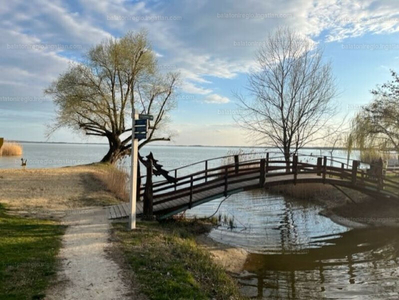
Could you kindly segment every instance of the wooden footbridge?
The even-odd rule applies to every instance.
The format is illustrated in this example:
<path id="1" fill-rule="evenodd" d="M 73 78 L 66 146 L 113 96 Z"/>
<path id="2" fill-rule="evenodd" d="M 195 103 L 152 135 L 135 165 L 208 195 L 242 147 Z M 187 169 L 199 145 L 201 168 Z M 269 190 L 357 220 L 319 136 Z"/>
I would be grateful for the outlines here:
<path id="1" fill-rule="evenodd" d="M 142 217 L 144 210 L 144 202 L 150 202 L 150 213 L 161 219 L 166 218 L 209 201 L 251 189 L 266 188 L 274 185 L 312 183 L 320 183 L 349 188 L 380 199 L 389 198 L 399 199 L 399 183 L 386 178 L 382 171 L 382 167 L 376 172 L 368 165 L 355 160 L 348 164 L 336 158 L 325 157 L 319 157 L 311 155 L 293 155 L 288 163 L 275 153 L 250 153 L 245 154 L 221 157 L 202 161 L 168 171 L 175 180 L 156 181 L 152 184 L 152 173 L 142 177 L 142 182 L 146 178 L 150 185 L 143 184 L 140 189 L 140 199 L 137 203 L 137 215 Z M 126 203 L 108 207 L 108 218 L 113 219 L 127 217 L 130 211 L 129 204 Z"/>

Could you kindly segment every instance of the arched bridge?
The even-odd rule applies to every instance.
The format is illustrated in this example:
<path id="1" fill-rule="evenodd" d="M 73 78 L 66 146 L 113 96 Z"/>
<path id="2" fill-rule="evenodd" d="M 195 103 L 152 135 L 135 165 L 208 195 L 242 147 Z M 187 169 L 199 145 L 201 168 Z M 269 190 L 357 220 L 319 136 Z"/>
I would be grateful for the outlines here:
<path id="1" fill-rule="evenodd" d="M 137 203 L 137 216 L 143 215 L 144 211 L 154 215 L 159 219 L 165 218 L 212 200 L 248 190 L 262 188 L 275 185 L 307 183 L 320 183 L 349 188 L 379 198 L 394 198 L 399 200 L 399 183 L 386 178 L 382 171 L 382 165 L 379 171 L 354 159 L 348 165 L 344 159 L 340 159 L 328 157 L 319 157 L 312 155 L 293 155 L 288 163 L 275 153 L 249 153 L 222 157 L 206 160 L 168 171 L 177 181 L 156 181 L 152 184 L 152 178 L 147 178 L 148 186 L 142 185 L 140 192 L 140 199 Z M 129 204 L 125 203 L 108 208 L 108 215 L 110 219 L 122 218 L 128 216 L 130 211 Z M 363 167 L 368 166 L 369 170 Z"/>

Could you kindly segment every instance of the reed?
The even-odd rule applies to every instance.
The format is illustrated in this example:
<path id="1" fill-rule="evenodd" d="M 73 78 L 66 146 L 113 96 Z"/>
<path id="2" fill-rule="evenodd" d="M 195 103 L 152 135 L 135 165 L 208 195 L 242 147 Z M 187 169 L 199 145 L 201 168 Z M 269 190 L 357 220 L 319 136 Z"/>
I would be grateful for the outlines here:
<path id="1" fill-rule="evenodd" d="M 305 184 L 289 185 L 284 185 L 270 186 L 269 191 L 273 193 L 287 195 L 299 199 L 314 199 L 325 196 L 331 193 L 334 189 L 332 186 L 319 183 L 309 183 Z"/>
<path id="2" fill-rule="evenodd" d="M 0 156 L 22 156 L 23 152 L 22 146 L 20 144 L 13 142 L 5 142 L 1 148 L 0 149 Z"/>
<path id="3" fill-rule="evenodd" d="M 105 172 L 102 172 L 96 175 L 105 185 L 108 190 L 116 196 L 120 200 L 128 202 L 129 200 L 129 194 L 127 188 L 128 180 L 129 176 L 128 175 L 121 164 L 115 166 L 111 165 L 107 166 Z"/>

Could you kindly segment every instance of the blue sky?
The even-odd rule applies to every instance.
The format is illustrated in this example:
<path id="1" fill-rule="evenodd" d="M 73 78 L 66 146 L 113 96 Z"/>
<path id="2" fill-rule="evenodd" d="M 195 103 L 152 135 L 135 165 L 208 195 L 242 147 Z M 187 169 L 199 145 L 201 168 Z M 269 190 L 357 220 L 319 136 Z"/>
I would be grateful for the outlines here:
<path id="1" fill-rule="evenodd" d="M 245 92 L 247 73 L 255 64 L 255 53 L 267 36 L 279 26 L 288 26 L 313 40 L 324 48 L 325 59 L 331 61 L 340 94 L 336 99 L 343 115 L 353 116 L 359 107 L 371 101 L 370 89 L 389 80 L 389 69 L 399 70 L 399 3 L 395 0 L 374 1 L 326 0 L 321 1 L 303 0 L 270 1 L 260 0 L 238 1 L 228 0 L 148 1 L 98 0 L 74 1 L 20 0 L 10 1 L 0 0 L 0 135 L 11 140 L 23 140 L 42 141 L 46 140 L 45 132 L 56 115 L 51 100 L 43 96 L 43 91 L 58 75 L 66 70 L 70 61 L 82 61 L 86 50 L 110 36 L 120 37 L 130 30 L 146 29 L 154 50 L 158 55 L 159 63 L 165 71 L 177 71 L 181 72 L 182 82 L 178 107 L 171 115 L 170 129 L 175 132 L 173 144 L 232 145 L 250 145 L 242 131 L 236 127 L 233 117 L 237 112 L 235 92 Z M 62 129 L 51 136 L 50 141 L 93 142 L 99 141 Z"/>

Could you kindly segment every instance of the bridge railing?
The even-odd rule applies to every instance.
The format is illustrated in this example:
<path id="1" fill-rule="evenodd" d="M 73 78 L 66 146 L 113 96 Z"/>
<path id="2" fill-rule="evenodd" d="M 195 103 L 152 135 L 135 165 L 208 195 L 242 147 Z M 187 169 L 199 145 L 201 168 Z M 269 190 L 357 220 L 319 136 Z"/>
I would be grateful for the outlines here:
<path id="1" fill-rule="evenodd" d="M 239 160 L 247 155 L 230 155 L 202 161 L 172 170 L 177 174 L 179 170 L 191 167 L 195 165 L 203 164 L 204 169 L 180 176 L 176 176 L 177 182 L 173 183 L 165 181 L 154 182 L 152 188 L 153 195 L 165 195 L 166 198 L 161 201 L 166 202 L 185 195 L 192 195 L 192 188 L 204 186 L 205 190 L 210 188 L 224 186 L 227 190 L 227 183 L 232 184 L 234 180 L 241 180 L 252 181 L 259 178 L 260 186 L 262 186 L 263 177 L 279 176 L 283 173 L 288 175 L 294 173 L 294 183 L 299 173 L 311 173 L 316 174 L 322 177 L 324 182 L 328 178 L 337 178 L 344 179 L 356 184 L 373 187 L 377 186 L 379 189 L 383 189 L 384 185 L 390 188 L 399 190 L 399 184 L 393 181 L 381 178 L 371 178 L 367 176 L 363 170 L 359 169 L 360 161 L 354 161 L 349 165 L 341 160 L 325 156 L 321 157 L 310 155 L 299 155 L 295 156 L 287 163 L 281 153 L 261 153 L 249 153 L 248 155 L 262 155 L 262 158 L 243 160 Z M 229 158 L 235 162 L 222 165 L 215 167 L 209 167 L 209 162 L 222 159 L 227 162 Z M 144 186 L 141 189 L 143 197 L 144 191 Z M 210 180 L 213 184 L 209 184 Z"/>
<path id="2" fill-rule="evenodd" d="M 171 190 L 175 191 L 180 188 L 187 188 L 193 181 L 197 184 L 206 182 L 220 177 L 227 167 L 228 173 L 232 173 L 233 170 L 236 174 L 240 169 L 241 175 L 244 168 L 246 172 L 259 172 L 260 163 L 262 159 L 253 159 L 244 161 L 240 161 L 240 155 L 236 155 L 234 156 L 225 156 L 214 159 L 211 160 L 221 159 L 234 158 L 234 163 L 225 164 L 217 167 L 209 168 L 209 164 L 205 163 L 204 169 L 184 176 L 176 177 L 179 181 L 176 183 L 170 183 L 166 181 L 161 181 L 153 183 L 153 188 L 154 194 L 161 192 L 166 192 L 167 190 Z M 291 161 L 287 164 L 279 152 L 279 156 L 273 156 L 274 153 L 261 153 L 266 161 L 266 173 L 272 174 L 273 173 L 277 173 L 282 171 L 287 172 L 286 169 L 292 167 L 293 162 Z M 195 163 L 188 166 L 189 167 L 199 163 Z M 186 168 L 186 166 L 177 169 L 175 170 Z M 207 160 L 200 163 L 211 161 Z M 253 156 L 254 152 L 249 154 Z"/>

